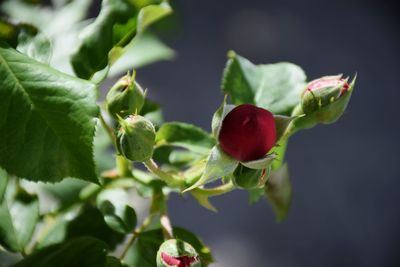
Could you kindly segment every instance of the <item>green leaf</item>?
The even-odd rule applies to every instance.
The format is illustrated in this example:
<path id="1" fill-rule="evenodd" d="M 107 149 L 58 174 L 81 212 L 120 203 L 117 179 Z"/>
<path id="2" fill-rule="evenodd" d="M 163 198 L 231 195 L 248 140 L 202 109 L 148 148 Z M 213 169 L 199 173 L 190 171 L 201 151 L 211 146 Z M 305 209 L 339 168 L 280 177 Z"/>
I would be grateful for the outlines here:
<path id="1" fill-rule="evenodd" d="M 202 154 L 206 154 L 213 147 L 215 143 L 212 137 L 206 132 L 200 128 L 190 124 L 178 122 L 170 122 L 165 124 L 157 131 L 156 138 L 156 143 L 159 145 L 171 145 L 181 147 Z"/>
<path id="2" fill-rule="evenodd" d="M 170 60 L 175 57 L 175 52 L 170 48 L 163 43 L 153 34 L 147 32 L 141 35 L 140 35 L 135 38 L 124 48 L 124 52 L 120 58 L 114 63 L 110 69 L 109 74 L 111 76 L 116 76 L 126 72 L 127 70 L 132 69 L 136 69 L 150 64 L 159 61 Z"/>
<path id="3" fill-rule="evenodd" d="M 107 256 L 106 263 L 105 267 L 129 267 L 129 266 L 123 263 L 118 259 L 114 257 L 110 256 Z"/>
<path id="4" fill-rule="evenodd" d="M 77 23 L 86 18 L 88 9 L 90 8 L 91 0 L 76 0 L 68 1 L 68 4 L 60 6 L 51 9 L 46 6 L 33 6 L 22 1 L 9 0 L 4 2 L 1 6 L 1 10 L 10 17 L 17 21 L 20 21 L 34 25 L 44 32 L 48 36 L 53 36 L 60 33 L 64 33 L 72 28 Z"/>
<path id="5" fill-rule="evenodd" d="M 105 221 L 102 213 L 97 209 L 89 205 L 85 205 L 78 216 L 68 223 L 65 236 L 66 240 L 69 240 L 77 237 L 84 236 L 90 236 L 103 241 L 111 248 L 109 249 L 114 249 L 116 245 L 123 241 L 124 235 L 117 232 L 112 229 L 107 225 Z"/>
<path id="6" fill-rule="evenodd" d="M 88 183 L 84 181 L 70 178 L 67 178 L 58 183 L 52 184 L 42 184 L 41 187 L 50 194 L 57 199 L 61 207 L 70 205 L 79 200 L 79 196 L 80 192 Z"/>
<path id="7" fill-rule="evenodd" d="M 265 189 L 266 195 L 274 210 L 276 214 L 276 220 L 279 222 L 283 221 L 287 216 L 291 201 L 292 193 L 292 189 L 289 178 L 288 167 L 286 163 L 277 170 L 272 173 L 267 182 Z"/>
<path id="8" fill-rule="evenodd" d="M 84 204 L 77 216 L 75 212 L 69 212 L 50 219 L 46 222 L 49 227 L 47 232 L 38 241 L 37 248 L 41 248 L 58 243 L 71 240 L 78 237 L 85 236 L 89 236 L 105 242 L 113 250 L 117 245 L 123 241 L 124 235 L 114 231 L 105 223 L 103 215 L 98 209 L 90 205 Z"/>
<path id="9" fill-rule="evenodd" d="M 158 250 L 160 246 L 163 242 L 164 241 L 164 237 L 163 233 L 161 229 L 158 229 L 154 230 L 146 231 L 140 234 L 138 238 L 138 246 L 139 252 L 141 256 L 146 262 L 151 264 L 151 266 L 156 266 L 156 258 Z"/>
<path id="10" fill-rule="evenodd" d="M 69 267 L 73 266 L 86 267 L 106 267 L 106 261 L 107 248 L 106 244 L 92 237 L 80 237 L 67 242 L 50 246 L 37 251 L 23 259 L 22 261 L 15 265 L 15 267 Z"/>
<path id="11" fill-rule="evenodd" d="M 30 195 L 20 189 L 17 195 L 12 203 L 3 202 L 0 207 L 0 243 L 6 248 L 12 251 L 23 251 L 26 245 L 27 245 L 31 238 L 39 218 L 39 206 L 38 197 Z"/>
<path id="12" fill-rule="evenodd" d="M 27 25 L 23 25 L 25 26 L 21 28 L 18 38 L 18 44 L 16 48 L 17 50 L 38 61 L 47 64 L 50 62 L 51 55 L 52 49 L 50 41 L 45 35 L 39 32 L 35 27 Z"/>
<path id="13" fill-rule="evenodd" d="M 178 227 L 174 227 L 173 230 L 174 236 L 175 238 L 186 242 L 192 245 L 193 247 L 199 255 L 202 267 L 206 267 L 212 263 L 214 262 L 214 261 L 213 257 L 209 248 L 205 246 L 201 239 L 198 236 L 191 232 L 183 228 Z"/>
<path id="14" fill-rule="evenodd" d="M 264 197 L 265 197 L 265 189 L 263 188 L 255 188 L 251 189 L 248 189 L 247 191 L 249 195 L 249 203 L 252 204 L 256 203 L 257 202 Z"/>
<path id="15" fill-rule="evenodd" d="M 81 43 L 75 54 L 72 56 L 71 61 L 75 72 L 79 77 L 87 79 L 91 77 L 97 72 L 105 68 L 109 63 L 113 63 L 124 53 L 123 49 L 135 36 L 145 30 L 151 24 L 168 14 L 172 11 L 170 7 L 166 2 L 156 5 L 151 1 L 143 6 L 136 6 L 138 3 L 121 0 L 103 0 L 100 13 L 93 23 L 86 27 L 81 34 Z"/>
<path id="16" fill-rule="evenodd" d="M 260 65 L 255 65 L 246 59 L 230 51 L 228 63 L 224 71 L 222 85 L 222 89 L 231 96 L 233 103 L 237 105 L 245 103 L 251 103 L 266 109 L 275 114 L 289 114 L 292 110 L 300 101 L 300 95 L 305 85 L 306 77 L 302 69 L 298 66 L 291 63 L 283 62 L 274 64 Z"/>
<path id="17" fill-rule="evenodd" d="M 9 22 L 3 21 L 0 17 L 0 40 L 4 41 L 17 50 L 22 53 L 40 62 L 47 64 L 49 63 L 51 56 L 51 44 L 48 38 L 35 27 L 35 26 L 27 24 L 13 24 Z"/>
<path id="18" fill-rule="evenodd" d="M 128 205 L 128 197 L 127 192 L 119 188 L 115 188 L 102 191 L 97 198 L 97 205 L 104 216 L 104 219 L 108 226 L 114 230 L 120 233 L 128 234 L 134 230 L 136 226 L 137 220 L 136 214 L 134 209 Z"/>
<path id="19" fill-rule="evenodd" d="M 0 168 L 0 204 L 2 203 L 4 198 L 7 187 L 8 181 L 8 175 L 6 171 Z"/>
<path id="20" fill-rule="evenodd" d="M 164 120 L 161 108 L 159 104 L 146 98 L 143 106 L 140 112 L 140 115 L 144 116 L 145 118 L 149 120 L 154 124 L 156 128 L 161 125 L 164 121 Z"/>
<path id="21" fill-rule="evenodd" d="M 218 146 L 214 146 L 210 152 L 207 161 L 203 175 L 200 178 L 197 182 L 182 192 L 186 192 L 198 187 L 208 182 L 210 182 L 223 177 L 228 176 L 234 172 L 239 163 L 238 161 L 232 158 L 223 152 Z"/>
<path id="22" fill-rule="evenodd" d="M 92 144 L 95 127 L 95 117 L 99 111 L 96 102 L 96 89 L 94 84 L 66 75 L 21 54 L 4 43 L 0 43 L 0 76 L 5 78 L 0 81 L 0 165 L 9 173 L 35 181 L 54 182 L 59 181 L 66 177 L 75 177 L 86 181 L 97 182 L 94 165 Z"/>

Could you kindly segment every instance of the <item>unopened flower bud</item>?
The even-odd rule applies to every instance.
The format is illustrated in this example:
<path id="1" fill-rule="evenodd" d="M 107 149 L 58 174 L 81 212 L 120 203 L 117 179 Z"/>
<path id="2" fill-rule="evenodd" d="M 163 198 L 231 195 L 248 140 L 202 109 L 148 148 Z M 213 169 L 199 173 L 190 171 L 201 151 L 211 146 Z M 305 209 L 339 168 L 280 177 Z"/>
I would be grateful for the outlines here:
<path id="1" fill-rule="evenodd" d="M 120 153 L 128 159 L 132 161 L 137 161 L 141 162 L 149 160 L 152 156 L 155 142 L 155 129 L 153 125 L 150 121 L 143 117 L 139 115 L 132 115 L 124 119 L 118 118 L 121 126 L 117 134 L 117 146 Z"/>
<path id="2" fill-rule="evenodd" d="M 341 76 L 328 76 L 313 81 L 308 84 L 307 87 L 302 96 L 302 109 L 305 114 L 309 114 L 316 111 L 321 108 L 327 106 L 331 103 L 335 101 L 349 90 L 349 85 L 346 79 L 342 79 Z"/>
<path id="3" fill-rule="evenodd" d="M 262 108 L 249 104 L 243 104 L 236 107 L 229 112 L 222 121 L 222 125 L 218 137 L 220 145 L 223 151 L 235 159 L 245 162 L 259 159 L 266 155 L 274 145 L 276 141 L 276 128 L 274 118 L 271 112 Z"/>
<path id="4" fill-rule="evenodd" d="M 108 112 L 117 120 L 117 116 L 124 117 L 137 113 L 139 113 L 143 106 L 145 97 L 142 89 L 139 84 L 134 81 L 134 75 L 127 74 L 117 81 L 114 85 L 109 91 L 106 97 L 106 103 Z"/>
<path id="5" fill-rule="evenodd" d="M 164 242 L 160 247 L 157 254 L 157 267 L 200 267 L 201 265 L 198 254 L 195 250 L 189 243 L 179 240 L 171 239 Z"/>
<path id="6" fill-rule="evenodd" d="M 233 174 L 233 180 L 235 185 L 241 188 L 246 189 L 252 189 L 263 185 L 262 182 L 265 181 L 266 171 L 265 169 L 251 169 L 246 167 L 241 164 L 239 164 L 239 165 L 235 170 Z"/>

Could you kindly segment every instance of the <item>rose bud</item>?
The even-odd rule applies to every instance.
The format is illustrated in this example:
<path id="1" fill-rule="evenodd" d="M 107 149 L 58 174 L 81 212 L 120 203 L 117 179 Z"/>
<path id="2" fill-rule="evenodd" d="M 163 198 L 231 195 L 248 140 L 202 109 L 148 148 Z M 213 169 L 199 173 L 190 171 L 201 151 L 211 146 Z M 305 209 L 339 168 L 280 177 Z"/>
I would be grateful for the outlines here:
<path id="1" fill-rule="evenodd" d="M 134 81 L 134 75 L 129 75 L 129 73 L 115 83 L 115 85 L 111 88 L 107 94 L 106 99 L 106 104 L 108 112 L 117 120 L 117 116 L 124 117 L 131 115 L 135 113 L 139 113 L 142 108 L 144 104 L 145 95 L 142 89 L 139 84 Z"/>
<path id="2" fill-rule="evenodd" d="M 160 247 L 157 254 L 157 267 L 200 267 L 201 265 L 198 254 L 195 250 L 189 243 L 174 239 L 171 239 L 164 242 Z"/>
<path id="3" fill-rule="evenodd" d="M 355 79 L 349 84 L 346 79 L 342 79 L 341 75 L 336 76 L 327 76 L 313 81 L 308 84 L 302 96 L 301 105 L 301 111 L 307 116 L 299 120 L 298 124 L 304 124 L 305 128 L 312 126 L 316 123 L 323 123 L 327 124 L 332 123 L 338 119 L 343 113 L 350 99 L 353 87 L 355 83 Z"/>
<path id="4" fill-rule="evenodd" d="M 265 169 L 251 169 L 246 167 L 241 164 L 239 164 L 239 165 L 235 170 L 233 174 L 233 181 L 236 186 L 245 189 L 252 189 L 261 186 L 263 186 L 265 182 L 267 174 Z"/>
<path id="5" fill-rule="evenodd" d="M 222 125 L 218 137 L 220 146 L 223 151 L 235 159 L 243 162 L 255 160 L 261 158 L 267 154 L 275 144 L 276 140 L 276 129 L 273 115 L 269 111 L 250 104 L 243 104 L 236 107 L 229 112 L 222 121 Z"/>
<path id="6" fill-rule="evenodd" d="M 148 160 L 152 157 L 155 140 L 155 129 L 153 125 L 150 121 L 143 117 L 139 115 L 131 115 L 124 119 L 119 118 L 119 122 L 121 126 L 117 134 L 117 147 L 119 151 L 123 156 L 132 161 L 136 161 L 143 162 Z"/>
<path id="7" fill-rule="evenodd" d="M 341 79 L 340 76 L 328 76 L 313 81 L 308 84 L 307 87 L 302 96 L 302 108 L 304 113 L 307 114 L 311 113 L 325 106 L 334 101 L 342 95 L 348 91 L 349 85 L 345 79 Z"/>

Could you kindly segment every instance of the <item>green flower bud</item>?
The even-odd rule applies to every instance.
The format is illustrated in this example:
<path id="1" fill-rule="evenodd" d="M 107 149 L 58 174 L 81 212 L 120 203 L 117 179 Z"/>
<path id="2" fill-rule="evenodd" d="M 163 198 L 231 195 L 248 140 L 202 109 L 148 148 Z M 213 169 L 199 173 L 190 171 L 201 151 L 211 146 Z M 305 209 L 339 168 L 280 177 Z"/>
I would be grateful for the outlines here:
<path id="1" fill-rule="evenodd" d="M 304 113 L 308 114 L 328 105 L 336 100 L 344 93 L 348 90 L 349 86 L 346 80 L 342 79 L 341 80 L 341 76 L 328 76 L 313 81 L 308 84 L 307 87 L 302 96 L 302 108 Z"/>
<path id="2" fill-rule="evenodd" d="M 233 174 L 233 181 L 236 186 L 245 189 L 251 189 L 259 187 L 264 185 L 266 176 L 266 170 L 264 169 L 253 169 L 246 167 L 241 164 L 239 164 L 239 165 L 235 170 Z"/>
<path id="3" fill-rule="evenodd" d="M 346 108 L 351 96 L 355 82 L 355 78 L 349 85 L 346 79 L 342 79 L 341 75 L 338 76 L 329 76 L 320 78 L 309 83 L 302 96 L 301 105 L 295 110 L 293 115 L 301 115 L 301 113 L 305 114 L 304 118 L 299 118 L 295 124 L 297 124 L 299 128 L 307 128 L 311 127 L 317 123 L 329 124 L 335 122 L 343 113 Z"/>
<path id="4" fill-rule="evenodd" d="M 153 125 L 150 121 L 143 117 L 139 115 L 133 115 L 123 119 L 119 117 L 119 121 L 121 126 L 117 134 L 117 146 L 120 153 L 128 159 L 132 161 L 137 161 L 141 162 L 149 160 L 152 156 L 155 142 L 155 129 Z"/>
<path id="5" fill-rule="evenodd" d="M 118 119 L 117 116 L 124 117 L 140 112 L 144 104 L 145 94 L 139 84 L 134 81 L 134 73 L 132 76 L 128 74 L 119 79 L 109 91 L 106 97 L 106 103 L 108 112 L 116 119 Z"/>
<path id="6" fill-rule="evenodd" d="M 198 254 L 195 250 L 190 244 L 183 241 L 174 239 L 171 239 L 164 242 L 160 247 L 157 254 L 157 267 L 200 267 L 201 265 Z"/>

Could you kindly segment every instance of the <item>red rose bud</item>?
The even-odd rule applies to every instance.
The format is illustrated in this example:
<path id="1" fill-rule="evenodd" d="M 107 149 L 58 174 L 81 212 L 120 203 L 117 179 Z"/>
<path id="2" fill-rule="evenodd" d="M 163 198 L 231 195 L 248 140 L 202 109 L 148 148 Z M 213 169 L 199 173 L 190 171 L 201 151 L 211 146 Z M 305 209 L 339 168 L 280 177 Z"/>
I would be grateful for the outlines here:
<path id="1" fill-rule="evenodd" d="M 164 242 L 160 247 L 157 254 L 157 267 L 200 267 L 201 265 L 198 254 L 192 246 L 188 243 L 175 239 L 171 239 Z"/>
<path id="2" fill-rule="evenodd" d="M 225 153 L 238 160 L 243 162 L 255 160 L 261 158 L 266 155 L 269 150 L 273 147 L 276 141 L 276 129 L 273 115 L 269 111 L 250 104 L 243 104 L 236 107 L 226 115 L 222 122 L 221 130 L 218 137 L 220 146 Z"/>
<path id="3" fill-rule="evenodd" d="M 342 79 L 340 74 L 339 76 L 329 76 L 320 78 L 309 83 L 307 87 L 302 96 L 302 108 L 304 113 L 308 114 L 328 105 L 336 100 L 347 92 L 349 88 L 349 84 L 347 83 L 347 79 Z"/>

